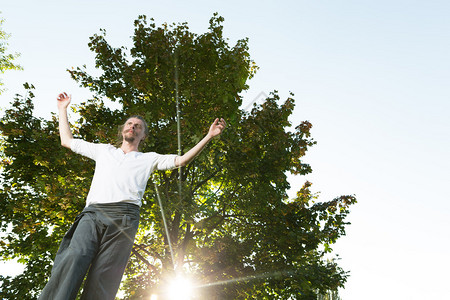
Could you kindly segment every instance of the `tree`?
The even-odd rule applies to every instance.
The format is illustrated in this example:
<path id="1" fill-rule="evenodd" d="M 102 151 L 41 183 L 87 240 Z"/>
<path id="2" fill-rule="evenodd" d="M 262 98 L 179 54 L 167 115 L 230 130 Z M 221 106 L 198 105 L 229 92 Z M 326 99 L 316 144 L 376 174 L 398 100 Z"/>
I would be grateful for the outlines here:
<path id="1" fill-rule="evenodd" d="M 349 207 L 357 201 L 353 196 L 341 196 L 327 202 L 319 202 L 309 182 L 305 182 L 294 199 L 288 199 L 287 172 L 303 176 L 312 170 L 301 158 L 315 142 L 310 135 L 311 123 L 304 121 L 292 128 L 289 118 L 294 108 L 294 95 L 282 102 L 276 90 L 260 105 L 255 105 L 250 112 L 241 110 L 241 92 L 247 89 L 247 80 L 254 75 L 257 69 L 248 52 L 247 39 L 238 40 L 232 48 L 223 36 L 223 18 L 215 14 L 210 21 L 209 31 L 200 35 L 191 33 L 186 23 L 156 26 L 153 20 L 141 15 L 135 22 L 132 49 L 115 48 L 108 44 L 104 30 L 90 38 L 89 48 L 96 54 L 95 65 L 102 71 L 98 77 L 89 75 L 86 67 L 80 67 L 69 71 L 74 80 L 92 91 L 94 97 L 74 108 L 77 119 L 73 125 L 74 136 L 93 142 L 114 143 L 117 128 L 129 115 L 142 114 L 149 123 L 150 135 L 142 150 L 163 153 L 177 153 L 177 99 L 179 104 L 182 152 L 193 146 L 204 134 L 214 117 L 224 117 L 230 125 L 220 138 L 213 141 L 195 161 L 184 168 L 155 173 L 144 197 L 139 231 L 122 286 L 126 299 L 142 299 L 156 293 L 162 295 L 166 284 L 180 273 L 190 277 L 197 283 L 196 296 L 203 299 L 312 299 L 344 285 L 348 274 L 340 268 L 335 260 L 327 260 L 323 257 L 332 250 L 331 245 L 344 233 Z M 55 115 L 51 120 L 37 119 L 32 114 L 32 86 L 27 85 L 27 97 L 16 97 L 0 124 L 4 140 L 1 204 L 1 227 L 13 224 L 13 230 L 2 244 L 4 258 L 19 257 L 26 261 L 27 267 L 23 275 L 13 278 L 0 278 L 3 287 L 0 295 L 7 299 L 13 293 L 20 293 L 21 299 L 33 299 L 44 284 L 60 239 L 84 204 L 93 171 L 93 163 L 60 147 Z M 162 204 L 169 234 L 165 234 L 158 198 Z M 121 109 L 112 109 L 105 104 L 105 98 L 119 103 Z M 28 283 L 27 292 L 19 292 Z"/>
<path id="2" fill-rule="evenodd" d="M 7 41 L 10 36 L 9 34 L 2 30 L 4 19 L 0 17 L 0 73 L 4 74 L 3 73 L 8 70 L 21 70 L 22 68 L 21 66 L 14 63 L 13 62 L 19 55 L 18 53 L 10 54 L 12 53 L 7 53 L 7 48 L 8 44 Z M 0 79 L 0 87 L 4 84 L 2 82 Z M 0 88 L 0 94 L 4 91 L 4 90 Z"/>

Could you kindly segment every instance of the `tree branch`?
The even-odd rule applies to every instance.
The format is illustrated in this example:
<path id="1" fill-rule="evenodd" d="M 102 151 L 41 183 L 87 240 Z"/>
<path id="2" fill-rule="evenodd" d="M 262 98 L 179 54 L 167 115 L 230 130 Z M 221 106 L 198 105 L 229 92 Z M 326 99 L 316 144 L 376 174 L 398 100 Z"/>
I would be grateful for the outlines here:
<path id="1" fill-rule="evenodd" d="M 133 248 L 132 251 L 132 253 L 148 267 L 155 273 L 158 273 L 158 269 L 142 256 L 137 250 Z"/>

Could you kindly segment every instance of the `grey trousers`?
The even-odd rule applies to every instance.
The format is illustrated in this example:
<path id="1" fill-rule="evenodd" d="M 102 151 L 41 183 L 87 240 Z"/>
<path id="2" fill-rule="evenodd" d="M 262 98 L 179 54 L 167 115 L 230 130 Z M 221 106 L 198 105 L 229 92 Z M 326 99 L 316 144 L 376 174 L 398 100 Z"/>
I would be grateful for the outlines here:
<path id="1" fill-rule="evenodd" d="M 38 299 L 45 300 L 68 300 L 75 299 L 88 269 L 90 270 L 85 282 L 81 299 L 88 300 L 113 300 L 120 285 L 121 279 L 130 255 L 139 223 L 139 207 L 133 204 L 123 203 L 113 203 L 109 204 L 97 204 L 86 207 L 76 219 L 74 223 L 64 237 L 55 258 L 50 278 Z"/>

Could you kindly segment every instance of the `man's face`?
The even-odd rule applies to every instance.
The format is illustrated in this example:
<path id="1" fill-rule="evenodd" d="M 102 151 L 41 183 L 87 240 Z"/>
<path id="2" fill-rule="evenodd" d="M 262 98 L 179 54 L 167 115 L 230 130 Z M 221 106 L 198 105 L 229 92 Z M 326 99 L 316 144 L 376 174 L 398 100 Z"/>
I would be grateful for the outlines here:
<path id="1" fill-rule="evenodd" d="M 136 118 L 131 118 L 126 121 L 126 122 L 123 128 L 122 135 L 124 140 L 130 143 L 134 143 L 135 141 L 139 142 L 145 138 L 145 134 L 144 125 L 142 121 L 140 119 Z"/>

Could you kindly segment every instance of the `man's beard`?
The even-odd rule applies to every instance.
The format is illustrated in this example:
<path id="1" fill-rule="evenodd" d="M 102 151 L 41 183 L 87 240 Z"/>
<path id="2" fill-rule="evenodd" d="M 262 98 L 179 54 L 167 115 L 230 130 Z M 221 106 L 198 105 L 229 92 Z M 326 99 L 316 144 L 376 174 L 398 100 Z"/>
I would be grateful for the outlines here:
<path id="1" fill-rule="evenodd" d="M 124 140 L 128 142 L 129 143 L 133 143 L 135 141 L 135 137 L 133 136 L 124 136 Z"/>
<path id="2" fill-rule="evenodd" d="M 136 138 L 133 133 L 130 135 L 126 134 L 130 132 L 125 132 L 123 135 L 124 140 L 128 142 L 128 143 L 132 143 L 134 142 Z"/>

